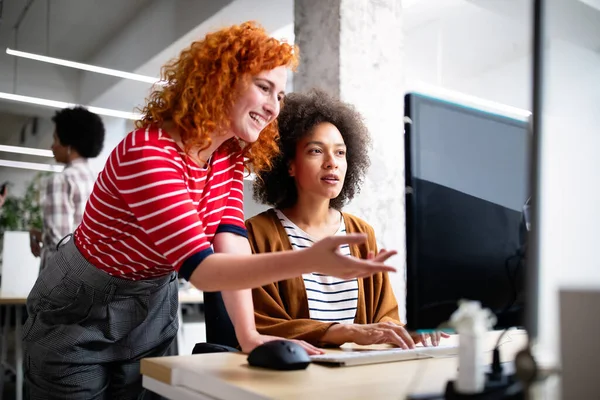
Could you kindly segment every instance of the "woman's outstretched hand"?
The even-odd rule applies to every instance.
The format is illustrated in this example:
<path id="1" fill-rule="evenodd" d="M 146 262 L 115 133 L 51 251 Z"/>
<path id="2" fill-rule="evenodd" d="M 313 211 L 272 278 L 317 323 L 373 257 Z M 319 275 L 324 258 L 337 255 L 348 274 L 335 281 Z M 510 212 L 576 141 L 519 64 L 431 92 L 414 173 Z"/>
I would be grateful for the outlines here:
<path id="1" fill-rule="evenodd" d="M 330 236 L 319 241 L 305 251 L 309 260 L 308 264 L 312 266 L 312 272 L 317 272 L 343 279 L 349 279 L 359 277 L 367 277 L 379 272 L 396 272 L 395 268 L 384 264 L 385 261 L 398 252 L 382 250 L 377 256 L 370 259 L 365 260 L 342 255 L 339 251 L 339 246 L 346 245 L 360 244 L 365 242 L 367 238 L 365 234 L 349 234 L 341 236 Z"/>

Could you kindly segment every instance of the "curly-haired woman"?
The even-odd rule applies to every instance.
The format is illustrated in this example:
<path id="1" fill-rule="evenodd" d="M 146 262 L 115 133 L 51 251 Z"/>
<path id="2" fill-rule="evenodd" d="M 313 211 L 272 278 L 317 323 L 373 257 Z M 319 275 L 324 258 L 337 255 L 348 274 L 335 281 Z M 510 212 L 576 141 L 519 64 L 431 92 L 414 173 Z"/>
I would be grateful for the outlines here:
<path id="1" fill-rule="evenodd" d="M 259 174 L 254 186 L 255 200 L 275 207 L 245 221 L 253 253 L 265 253 L 312 248 L 318 240 L 331 235 L 342 237 L 352 233 L 365 233 L 369 239 L 364 243 L 341 246 L 340 254 L 365 259 L 387 258 L 388 252 L 382 249 L 378 254 L 373 228 L 364 221 L 340 210 L 358 193 L 369 162 L 370 135 L 359 113 L 351 106 L 333 98 L 321 90 L 313 90 L 305 94 L 293 93 L 286 96 L 286 103 L 278 118 L 281 153 L 270 170 Z M 386 272 L 367 277 L 346 279 L 311 271 L 292 278 L 253 289 L 256 325 L 260 333 L 306 341 L 316 346 L 339 345 L 348 342 L 363 344 L 389 343 L 404 348 L 411 348 L 420 341 L 427 345 L 429 336 L 410 335 L 400 323 L 397 304 Z M 437 345 L 440 335 L 430 336 L 431 344 Z"/>
<path id="2" fill-rule="evenodd" d="M 141 358 L 163 355 L 178 330 L 177 309 L 178 300 L 177 273 L 203 291 L 221 291 L 242 349 L 246 351 L 274 338 L 256 332 L 250 288 L 315 270 L 328 274 L 350 278 L 394 269 L 383 264 L 383 260 L 350 260 L 336 252 L 339 245 L 365 242 L 364 234 L 346 238 L 327 237 L 308 251 L 252 255 L 244 224 L 242 184 L 245 167 L 259 171 L 267 167 L 278 150 L 276 120 L 284 94 L 288 69 L 297 63 L 297 49 L 268 36 L 262 28 L 250 22 L 211 33 L 182 52 L 179 57 L 163 69 L 164 86 L 157 87 L 149 98 L 137 127 L 113 150 L 97 180 L 81 223 L 70 240 L 63 244 L 39 277 L 28 299 L 29 318 L 22 333 L 26 349 L 26 376 L 30 398 L 93 399 L 99 398 L 136 399 L 142 390 L 139 363 Z M 311 352 L 319 351 L 308 344 L 301 343 Z"/>

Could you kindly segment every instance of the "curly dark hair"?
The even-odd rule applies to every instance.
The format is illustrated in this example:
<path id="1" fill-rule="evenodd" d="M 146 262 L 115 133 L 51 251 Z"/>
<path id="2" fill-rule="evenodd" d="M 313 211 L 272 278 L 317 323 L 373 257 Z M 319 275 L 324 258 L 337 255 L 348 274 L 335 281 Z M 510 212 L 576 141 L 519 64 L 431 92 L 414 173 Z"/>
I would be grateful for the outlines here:
<path id="1" fill-rule="evenodd" d="M 76 107 L 72 108 L 67 108 L 57 111 L 52 118 L 56 128 L 56 133 L 60 142 L 64 146 L 70 146 L 76 150 L 78 154 L 85 158 L 92 158 L 98 156 L 102 150 L 104 141 L 105 131 L 103 123 L 101 119 L 97 114 L 93 113 L 82 107 Z"/>
<path id="2" fill-rule="evenodd" d="M 280 208 L 292 207 L 297 202 L 297 190 L 294 178 L 289 175 L 288 168 L 289 164 L 295 157 L 297 143 L 321 123 L 328 122 L 334 125 L 340 132 L 346 145 L 347 170 L 343 187 L 339 195 L 330 201 L 330 207 L 340 210 L 359 192 L 366 172 L 370 164 L 368 153 L 371 143 L 370 135 L 361 115 L 353 106 L 336 99 L 321 89 L 313 89 L 307 93 L 291 93 L 285 97 L 284 105 L 278 117 L 280 153 L 274 161 L 271 169 L 258 174 L 253 187 L 254 199 L 259 202 Z"/>

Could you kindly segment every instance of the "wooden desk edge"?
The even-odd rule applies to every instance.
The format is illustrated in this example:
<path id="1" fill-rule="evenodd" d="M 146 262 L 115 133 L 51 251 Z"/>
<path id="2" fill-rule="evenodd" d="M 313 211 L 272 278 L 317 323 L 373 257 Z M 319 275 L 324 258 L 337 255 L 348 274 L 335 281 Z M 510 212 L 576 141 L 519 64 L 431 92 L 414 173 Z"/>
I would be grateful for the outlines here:
<path id="1" fill-rule="evenodd" d="M 170 364 L 165 362 L 165 356 L 160 358 L 145 358 L 141 360 L 140 372 L 143 376 L 147 376 L 158 381 L 171 385 L 172 383 L 172 368 Z"/>
<path id="2" fill-rule="evenodd" d="M 25 305 L 27 301 L 27 298 L 17 297 L 0 297 L 0 305 Z"/>

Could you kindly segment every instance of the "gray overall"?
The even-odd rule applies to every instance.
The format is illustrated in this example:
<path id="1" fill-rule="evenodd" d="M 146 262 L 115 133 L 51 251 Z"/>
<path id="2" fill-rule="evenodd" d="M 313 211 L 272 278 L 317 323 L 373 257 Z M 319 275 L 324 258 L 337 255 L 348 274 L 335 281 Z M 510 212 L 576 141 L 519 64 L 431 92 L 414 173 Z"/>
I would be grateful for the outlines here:
<path id="1" fill-rule="evenodd" d="M 143 396 L 140 360 L 145 357 L 160 357 L 166 352 L 176 335 L 178 328 L 178 283 L 175 274 L 149 280 L 131 281 L 109 275 L 88 262 L 77 249 L 72 238 L 67 243 L 62 245 L 41 272 L 27 300 L 28 318 L 23 329 L 25 383 L 26 399 L 79 399 L 83 400 L 100 399 L 137 399 Z"/>

